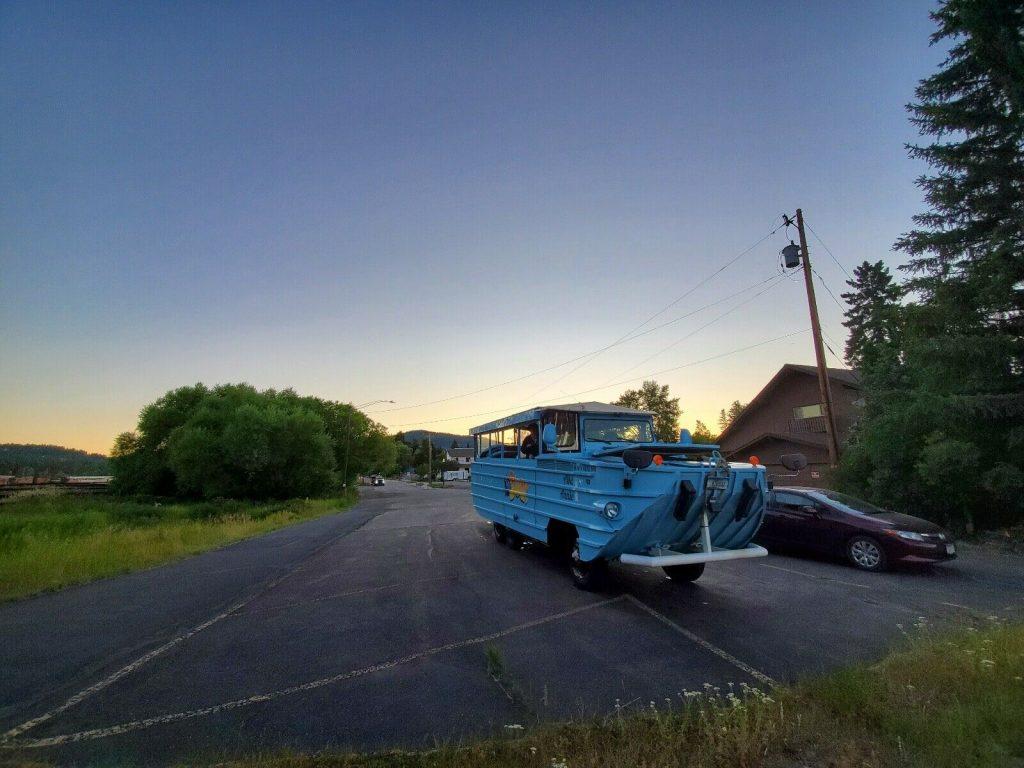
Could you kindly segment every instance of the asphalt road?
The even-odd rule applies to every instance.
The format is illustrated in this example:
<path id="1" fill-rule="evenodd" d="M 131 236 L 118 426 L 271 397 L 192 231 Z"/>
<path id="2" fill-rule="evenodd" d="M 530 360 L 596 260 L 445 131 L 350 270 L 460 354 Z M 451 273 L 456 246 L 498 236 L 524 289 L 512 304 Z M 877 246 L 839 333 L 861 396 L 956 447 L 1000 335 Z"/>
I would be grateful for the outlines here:
<path id="1" fill-rule="evenodd" d="M 616 566 L 609 591 L 593 595 L 575 590 L 563 565 L 543 551 L 501 548 L 473 512 L 466 488 L 440 490 L 395 483 L 365 490 L 357 508 L 155 569 L 0 606 L 0 761 L 28 758 L 70 764 L 125 762 L 149 766 L 263 750 L 408 747 L 506 731 L 505 727 L 664 703 L 705 684 L 784 682 L 880 654 L 922 617 L 932 625 L 997 616 L 1019 620 L 1024 609 L 1024 559 L 968 548 L 958 561 L 924 570 L 869 575 L 837 563 L 777 556 L 712 565 L 696 585 L 674 585 L 659 572 Z M 501 658 L 502 674 L 489 676 L 485 658 L 490 648 Z"/>

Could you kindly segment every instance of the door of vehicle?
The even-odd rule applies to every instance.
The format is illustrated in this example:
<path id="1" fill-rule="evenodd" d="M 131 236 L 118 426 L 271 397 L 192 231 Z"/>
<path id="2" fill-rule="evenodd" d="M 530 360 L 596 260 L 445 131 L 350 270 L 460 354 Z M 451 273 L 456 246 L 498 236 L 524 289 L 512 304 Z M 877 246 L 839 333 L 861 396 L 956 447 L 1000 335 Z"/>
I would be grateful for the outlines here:
<path id="1" fill-rule="evenodd" d="M 808 549 L 823 551 L 828 549 L 830 545 L 829 523 L 824 518 L 824 514 L 810 497 L 795 492 L 778 490 L 774 492 L 774 497 L 771 503 L 770 515 L 766 515 L 766 524 L 770 518 L 771 524 L 767 536 L 777 543 Z"/>

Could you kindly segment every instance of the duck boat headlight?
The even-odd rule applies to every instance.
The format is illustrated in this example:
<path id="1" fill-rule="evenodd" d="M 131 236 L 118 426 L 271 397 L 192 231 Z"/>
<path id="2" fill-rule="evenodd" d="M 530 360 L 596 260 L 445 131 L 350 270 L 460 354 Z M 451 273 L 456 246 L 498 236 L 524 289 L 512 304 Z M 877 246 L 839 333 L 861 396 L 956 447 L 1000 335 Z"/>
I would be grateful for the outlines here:
<path id="1" fill-rule="evenodd" d="M 602 513 L 607 519 L 612 520 L 616 519 L 620 513 L 621 507 L 619 503 L 613 501 L 605 504 Z"/>

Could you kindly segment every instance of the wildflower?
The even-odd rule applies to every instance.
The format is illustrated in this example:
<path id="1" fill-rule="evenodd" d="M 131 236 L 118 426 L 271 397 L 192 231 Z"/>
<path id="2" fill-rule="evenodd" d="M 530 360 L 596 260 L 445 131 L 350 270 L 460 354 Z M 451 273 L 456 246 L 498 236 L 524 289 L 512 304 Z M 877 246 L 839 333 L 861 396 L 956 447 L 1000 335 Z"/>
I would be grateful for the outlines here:
<path id="1" fill-rule="evenodd" d="M 533 746 L 531 746 L 530 749 L 531 754 L 534 755 L 537 753 L 537 747 Z"/>
<path id="2" fill-rule="evenodd" d="M 568 768 L 568 764 L 564 758 L 551 758 L 551 768 Z"/>

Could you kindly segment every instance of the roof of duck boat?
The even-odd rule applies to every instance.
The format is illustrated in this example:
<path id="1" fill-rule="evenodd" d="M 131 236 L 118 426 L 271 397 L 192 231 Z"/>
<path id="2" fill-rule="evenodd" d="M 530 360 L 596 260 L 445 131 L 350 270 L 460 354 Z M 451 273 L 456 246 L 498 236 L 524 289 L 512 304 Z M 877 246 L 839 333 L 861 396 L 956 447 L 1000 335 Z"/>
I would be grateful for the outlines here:
<path id="1" fill-rule="evenodd" d="M 555 405 L 539 406 L 472 428 L 469 432 L 474 435 L 539 419 L 547 412 L 555 411 L 612 415 L 634 416 L 639 415 L 650 416 L 654 412 L 634 409 L 612 404 L 592 401 Z"/>

